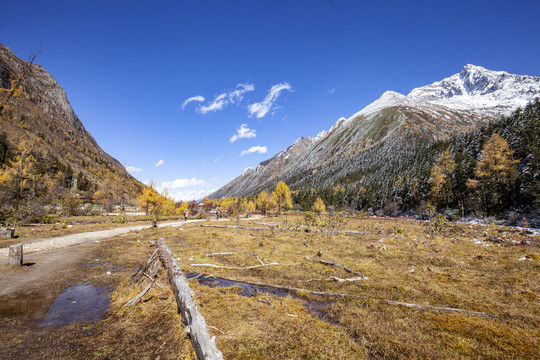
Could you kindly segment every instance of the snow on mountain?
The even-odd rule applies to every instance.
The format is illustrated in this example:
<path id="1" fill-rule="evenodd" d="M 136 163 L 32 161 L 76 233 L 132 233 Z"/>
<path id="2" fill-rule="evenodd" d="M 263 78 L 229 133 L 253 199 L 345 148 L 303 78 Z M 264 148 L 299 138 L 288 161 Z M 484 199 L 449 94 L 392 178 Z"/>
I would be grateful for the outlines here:
<path id="1" fill-rule="evenodd" d="M 423 103 L 439 105 L 459 110 L 466 110 L 481 114 L 489 114 L 510 115 L 516 108 L 525 106 L 535 98 L 540 96 L 540 77 L 510 74 L 503 71 L 492 71 L 479 66 L 469 64 L 464 67 L 461 72 L 429 85 L 412 90 L 407 97 L 412 102 L 419 105 Z"/>
<path id="2" fill-rule="evenodd" d="M 264 188 L 270 187 L 279 180 L 291 180 L 299 185 L 308 174 L 316 174 L 318 181 L 337 181 L 346 176 L 351 169 L 341 169 L 339 164 L 379 144 L 384 154 L 393 154 L 400 151 L 400 147 L 413 141 L 428 142 L 447 138 L 459 133 L 470 131 L 480 124 L 484 124 L 504 116 L 508 116 L 519 107 L 524 107 L 540 95 L 540 77 L 510 74 L 503 71 L 494 71 L 473 65 L 466 65 L 460 72 L 437 82 L 414 89 L 407 96 L 393 91 L 387 91 L 378 99 L 347 119 L 342 117 L 327 131 L 322 131 L 315 137 L 300 138 L 293 144 L 266 161 L 261 162 L 254 172 L 246 172 L 213 194 L 212 197 L 244 195 L 257 192 Z M 322 169 L 335 178 L 329 179 L 320 174 Z"/>

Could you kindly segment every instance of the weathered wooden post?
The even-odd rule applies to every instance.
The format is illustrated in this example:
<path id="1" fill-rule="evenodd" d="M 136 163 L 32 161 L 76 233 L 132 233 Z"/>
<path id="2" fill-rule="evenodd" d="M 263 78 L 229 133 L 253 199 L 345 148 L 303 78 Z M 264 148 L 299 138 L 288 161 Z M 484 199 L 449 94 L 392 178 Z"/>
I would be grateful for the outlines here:
<path id="1" fill-rule="evenodd" d="M 8 264 L 12 266 L 22 266 L 23 264 L 23 244 L 15 244 L 17 245 L 12 245 L 9 247 Z"/>
<path id="2" fill-rule="evenodd" d="M 11 238 L 15 237 L 14 236 L 15 229 L 11 228 L 0 228 L 0 237 Z"/>

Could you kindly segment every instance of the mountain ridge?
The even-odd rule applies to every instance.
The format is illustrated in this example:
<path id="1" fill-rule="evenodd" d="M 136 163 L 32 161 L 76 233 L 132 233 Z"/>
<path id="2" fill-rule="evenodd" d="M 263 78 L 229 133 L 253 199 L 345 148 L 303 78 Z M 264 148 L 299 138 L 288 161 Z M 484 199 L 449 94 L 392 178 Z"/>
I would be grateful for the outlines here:
<path id="1" fill-rule="evenodd" d="M 294 188 L 298 187 L 315 186 L 317 182 L 340 182 L 349 175 L 336 168 L 338 162 L 345 162 L 352 157 L 375 146 L 379 146 L 388 156 L 399 151 L 399 145 L 405 146 L 407 142 L 430 142 L 446 139 L 453 135 L 470 131 L 479 126 L 509 115 L 518 108 L 523 107 L 540 96 L 540 77 L 525 75 L 515 75 L 502 71 L 492 71 L 479 66 L 468 64 L 458 73 L 428 85 L 413 89 L 407 96 L 390 90 L 383 93 L 381 97 L 347 119 L 341 118 L 327 131 L 322 131 L 312 140 L 308 147 L 299 147 L 293 152 L 286 152 L 291 146 L 259 164 L 258 169 L 262 164 L 266 170 L 276 160 L 276 171 L 252 172 L 241 175 L 215 192 L 209 197 L 243 196 L 259 192 L 264 189 L 270 189 L 278 180 L 285 180 Z M 341 178 L 332 175 L 327 179 L 316 175 L 320 170 L 330 167 L 341 174 Z M 314 178 L 310 183 L 299 178 L 301 173 L 305 174 L 304 178 Z M 287 163 L 280 158 L 288 154 Z M 352 169 L 351 174 L 362 170 Z"/>
<path id="2" fill-rule="evenodd" d="M 90 199 L 98 190 L 103 194 L 112 192 L 106 188 L 113 186 L 125 186 L 124 193 L 133 203 L 141 184 L 129 174 L 121 163 L 102 149 L 94 138 L 86 129 L 72 108 L 65 92 L 54 78 L 40 65 L 26 62 L 20 59 L 8 48 L 0 43 L 0 85 L 5 106 L 2 110 L 0 120 L 0 133 L 5 134 L 4 141 L 12 159 L 0 159 L 0 168 L 4 172 L 10 171 L 10 164 L 18 159 L 20 166 L 26 166 L 32 174 L 33 189 L 28 196 L 37 197 L 55 194 L 61 196 L 71 192 L 74 184 L 82 195 Z M 21 78 L 19 96 L 8 97 L 4 94 L 13 93 L 13 79 Z M 4 202 L 9 202 L 9 185 L 3 188 Z M 27 155 L 32 155 L 34 163 L 21 164 Z"/>

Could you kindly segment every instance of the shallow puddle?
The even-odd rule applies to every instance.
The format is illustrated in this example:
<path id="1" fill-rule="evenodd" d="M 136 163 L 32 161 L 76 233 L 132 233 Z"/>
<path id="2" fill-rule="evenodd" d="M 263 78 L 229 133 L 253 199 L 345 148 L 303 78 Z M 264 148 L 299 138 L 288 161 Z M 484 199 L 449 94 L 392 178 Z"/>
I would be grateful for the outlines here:
<path id="1" fill-rule="evenodd" d="M 87 283 L 81 283 L 66 289 L 58 296 L 48 311 L 41 323 L 41 327 L 56 327 L 76 322 L 87 321 L 98 319 L 109 309 L 109 292 L 106 287 L 96 288 Z"/>

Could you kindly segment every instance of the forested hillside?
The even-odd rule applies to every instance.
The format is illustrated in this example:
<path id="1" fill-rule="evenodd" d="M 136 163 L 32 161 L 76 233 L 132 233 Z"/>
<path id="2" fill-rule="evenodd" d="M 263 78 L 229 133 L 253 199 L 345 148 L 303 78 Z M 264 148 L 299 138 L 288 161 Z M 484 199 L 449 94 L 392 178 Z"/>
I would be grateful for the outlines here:
<path id="1" fill-rule="evenodd" d="M 64 205 L 63 208 L 77 209 L 83 202 L 95 202 L 109 207 L 117 204 L 136 203 L 136 197 L 142 187 L 138 181 L 128 174 L 123 165 L 100 148 L 96 141 L 85 129 L 71 107 L 65 93 L 52 76 L 40 66 L 17 58 L 10 50 L 0 44 L 0 222 L 7 219 L 19 219 L 28 217 L 38 221 L 44 205 Z"/>
<path id="2" fill-rule="evenodd" d="M 540 128 L 540 104 L 537 100 L 532 104 L 510 116 L 480 127 L 471 132 L 459 135 L 446 140 L 427 144 L 405 138 L 375 146 L 350 157 L 341 157 L 333 163 L 316 171 L 305 172 L 284 180 L 295 190 L 295 201 L 307 209 L 312 205 L 316 197 L 320 195 L 327 205 L 344 208 L 383 210 L 387 213 L 395 214 L 423 209 L 429 201 L 440 209 L 457 209 L 463 215 L 473 212 L 483 214 L 499 214 L 507 210 L 517 209 L 529 212 L 538 210 L 540 198 L 540 150 L 539 146 Z"/>

